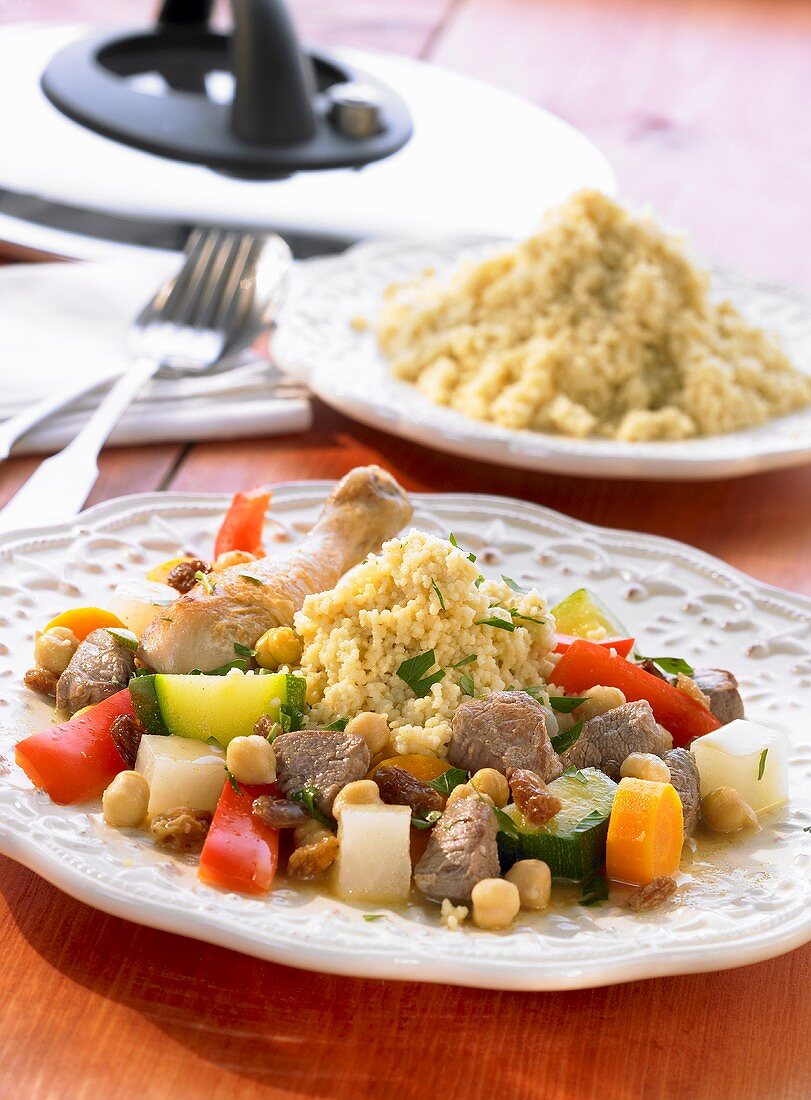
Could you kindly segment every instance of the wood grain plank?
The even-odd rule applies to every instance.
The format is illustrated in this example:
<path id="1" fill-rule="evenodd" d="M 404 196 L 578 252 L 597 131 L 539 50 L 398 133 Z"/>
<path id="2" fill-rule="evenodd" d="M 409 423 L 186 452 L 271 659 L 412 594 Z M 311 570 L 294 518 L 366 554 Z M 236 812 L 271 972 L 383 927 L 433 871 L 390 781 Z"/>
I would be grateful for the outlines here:
<path id="1" fill-rule="evenodd" d="M 0 982 L 0 1093 L 24 1081 L 29 1097 L 155 1097 L 202 1094 L 212 1097 L 291 1096 L 419 1100 L 436 1096 L 556 1098 L 714 1097 L 805 1098 L 811 1075 L 811 1007 L 804 991 L 811 946 L 757 967 L 558 994 L 524 994 L 349 979 L 295 971 L 104 916 L 61 894 L 24 869 L 0 859 L 0 926 L 16 933 L 5 937 Z"/>
<path id="2" fill-rule="evenodd" d="M 688 231 L 699 254 L 762 278 L 791 281 L 811 287 L 811 253 L 796 244 L 811 238 L 811 131 L 803 112 L 811 94 L 811 6 L 802 0 L 511 0 L 468 0 L 448 23 L 434 50 L 433 60 L 515 91 L 578 126 L 602 148 L 617 172 L 621 195 L 632 202 L 651 205 L 667 223 Z"/>
<path id="3" fill-rule="evenodd" d="M 180 445 L 166 445 L 139 447 L 110 448 L 102 453 L 99 463 L 99 478 L 88 500 L 88 506 L 113 497 L 160 488 L 172 470 L 183 449 Z M 41 460 L 38 456 L 25 456 L 0 463 L 0 505 L 4 504 L 22 485 L 38 466 Z"/>

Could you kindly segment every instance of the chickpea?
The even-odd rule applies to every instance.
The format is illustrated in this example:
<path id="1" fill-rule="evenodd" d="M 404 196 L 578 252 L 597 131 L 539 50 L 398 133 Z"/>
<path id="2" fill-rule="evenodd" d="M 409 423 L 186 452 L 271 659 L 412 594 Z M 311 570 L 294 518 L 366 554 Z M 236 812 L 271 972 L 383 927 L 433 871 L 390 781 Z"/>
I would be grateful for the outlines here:
<path id="1" fill-rule="evenodd" d="M 272 745 L 263 737 L 257 734 L 235 737 L 227 746 L 226 755 L 226 765 L 238 783 L 252 784 L 269 784 L 276 780 L 276 759 Z"/>
<path id="2" fill-rule="evenodd" d="M 361 736 L 366 743 L 372 757 L 382 752 L 389 742 L 390 732 L 386 715 L 373 712 L 361 712 L 349 721 L 346 727 L 346 732 L 352 734 Z"/>
<path id="3" fill-rule="evenodd" d="M 759 823 L 754 811 L 740 796 L 736 789 L 726 786 L 721 786 L 714 789 L 702 799 L 701 806 L 703 820 L 714 831 L 725 834 L 737 833 L 744 828 L 757 828 Z"/>
<path id="4" fill-rule="evenodd" d="M 104 820 L 108 825 L 118 828 L 135 828 L 142 824 L 147 814 L 150 792 L 149 784 L 143 775 L 135 771 L 124 771 L 116 775 L 102 795 L 102 804 Z"/>
<path id="5" fill-rule="evenodd" d="M 53 627 L 43 633 L 38 633 L 35 639 L 34 650 L 34 655 L 37 666 L 58 676 L 66 669 L 72 657 L 79 646 L 79 642 L 73 631 L 66 627 Z"/>
<path id="6" fill-rule="evenodd" d="M 256 659 L 260 666 L 273 671 L 282 665 L 294 665 L 300 661 L 303 650 L 302 644 L 292 627 L 277 627 L 270 629 L 263 634 L 256 644 Z"/>
<path id="7" fill-rule="evenodd" d="M 574 712 L 577 720 L 583 719 L 587 721 L 592 718 L 602 715 L 613 709 L 625 704 L 627 700 L 624 694 L 620 689 L 604 685 L 597 685 L 583 692 L 584 701 Z"/>
<path id="8" fill-rule="evenodd" d="M 361 805 L 382 803 L 379 789 L 374 780 L 366 779 L 350 782 L 341 789 L 335 799 L 332 811 L 334 818 L 339 819 L 344 807 L 348 805 Z"/>
<path id="9" fill-rule="evenodd" d="M 449 793 L 446 803 L 446 807 L 460 799 L 465 798 L 474 797 L 486 802 L 490 805 L 494 805 L 492 798 L 488 794 L 479 792 L 473 787 L 471 783 L 464 783 L 457 786 Z"/>
<path id="10" fill-rule="evenodd" d="M 215 570 L 222 570 L 229 567 L 248 563 L 256 560 L 256 556 L 249 552 L 238 550 L 232 550 L 219 555 L 214 562 L 212 568 Z"/>
<path id="11" fill-rule="evenodd" d="M 294 846 L 297 848 L 313 845 L 326 838 L 334 836 L 332 832 L 319 822 L 312 818 L 307 818 L 309 819 L 293 830 Z"/>
<path id="12" fill-rule="evenodd" d="M 513 882 L 497 878 L 490 878 L 479 881 L 472 889 L 473 923 L 484 929 L 506 929 L 518 914 L 521 905 L 519 889 Z"/>
<path id="13" fill-rule="evenodd" d="M 629 755 L 622 763 L 620 769 L 621 778 L 629 777 L 656 782 L 669 783 L 671 778 L 670 770 L 664 760 L 653 754 L 636 752 Z"/>
<path id="14" fill-rule="evenodd" d="M 484 768 L 476 772 L 469 781 L 472 788 L 481 795 L 489 796 L 495 806 L 500 808 L 505 806 L 510 798 L 510 789 L 506 777 L 494 768 Z"/>
<path id="15" fill-rule="evenodd" d="M 549 903 L 551 892 L 551 873 L 547 864 L 543 861 L 531 859 L 517 861 L 505 876 L 506 881 L 514 884 L 518 889 L 521 907 L 525 909 L 536 910 L 545 909 Z"/>

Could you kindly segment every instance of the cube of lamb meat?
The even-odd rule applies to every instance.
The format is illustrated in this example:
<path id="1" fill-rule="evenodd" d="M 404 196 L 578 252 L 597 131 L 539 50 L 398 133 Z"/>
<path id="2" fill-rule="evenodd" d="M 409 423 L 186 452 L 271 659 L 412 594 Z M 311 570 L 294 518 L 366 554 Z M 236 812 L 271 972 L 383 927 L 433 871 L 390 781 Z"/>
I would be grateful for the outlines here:
<path id="1" fill-rule="evenodd" d="M 744 707 L 735 676 L 729 671 L 718 669 L 696 669 L 692 677 L 709 699 L 711 711 L 722 725 L 744 717 Z"/>
<path id="2" fill-rule="evenodd" d="M 622 705 L 587 721 L 579 738 L 560 758 L 564 767 L 596 767 L 617 782 L 620 777 L 620 766 L 627 756 L 634 752 L 649 753 L 662 756 L 669 747 L 667 734 L 657 723 L 649 703 L 645 699 Z"/>
<path id="3" fill-rule="evenodd" d="M 665 754 L 664 759 L 669 768 L 671 775 L 670 782 L 677 792 L 682 803 L 685 838 L 693 834 L 697 825 L 700 814 L 700 787 L 698 770 L 692 753 L 685 748 L 675 748 Z"/>
<path id="4" fill-rule="evenodd" d="M 429 899 L 440 902 L 447 897 L 456 904 L 470 902 L 472 887 L 485 878 L 497 877 L 500 873 L 497 843 L 497 821 L 491 806 L 476 797 L 459 798 L 448 806 L 433 830 L 425 852 L 417 864 L 414 874 L 415 885 Z"/>
<path id="5" fill-rule="evenodd" d="M 452 735 L 448 750 L 448 760 L 453 765 L 471 772 L 490 767 L 505 774 L 510 767 L 525 768 L 535 772 L 546 782 L 556 779 L 563 770 L 557 755 L 551 745 L 546 726 L 546 715 L 542 706 L 525 691 L 501 691 L 491 693 L 483 698 L 467 700 L 458 707 L 452 723 Z"/>
<path id="6" fill-rule="evenodd" d="M 370 768 L 370 751 L 364 739 L 357 735 L 336 731 L 302 730 L 279 735 L 273 743 L 277 766 L 277 784 L 287 797 L 307 786 L 315 787 L 319 793 L 314 802 L 320 811 L 330 815 L 336 795 L 348 783 L 363 778 Z"/>
<path id="7" fill-rule="evenodd" d="M 57 684 L 56 703 L 58 708 L 74 713 L 81 708 L 99 703 L 126 687 L 135 670 L 135 653 L 106 628 L 99 628 L 88 634 L 75 651 L 67 667 L 62 673 Z"/>

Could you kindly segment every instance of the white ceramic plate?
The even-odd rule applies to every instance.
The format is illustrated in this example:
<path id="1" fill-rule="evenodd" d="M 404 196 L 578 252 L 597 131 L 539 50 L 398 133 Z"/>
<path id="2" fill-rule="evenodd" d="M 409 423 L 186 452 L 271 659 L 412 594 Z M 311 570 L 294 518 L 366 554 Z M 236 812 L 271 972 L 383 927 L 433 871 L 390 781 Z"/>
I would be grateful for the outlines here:
<path id="1" fill-rule="evenodd" d="M 411 385 L 392 378 L 371 331 L 357 333 L 350 322 L 358 316 L 375 320 L 385 287 L 434 267 L 440 274 L 451 271 L 461 260 L 486 254 L 498 245 L 492 239 L 460 238 L 429 242 L 381 241 L 359 245 L 338 257 L 309 260 L 297 265 L 273 342 L 274 354 L 281 368 L 302 380 L 322 399 L 357 420 L 412 441 L 472 459 L 573 475 L 649 479 L 701 479 L 731 476 L 802 463 L 811 459 L 811 408 L 754 429 L 725 435 L 670 443 L 625 443 L 607 440 L 578 440 L 554 435 L 512 430 L 473 420 L 453 410 L 434 405 Z M 718 297 L 730 297 L 750 320 L 777 335 L 797 367 L 811 374 L 811 300 L 787 288 L 757 285 L 727 271 L 716 270 L 713 283 Z"/>
<path id="2" fill-rule="evenodd" d="M 791 730 L 791 805 L 768 818 L 759 833 L 686 856 L 682 886 L 673 901 L 660 911 L 638 917 L 613 904 L 588 909 L 571 902 L 539 915 L 521 917 L 511 932 L 448 931 L 418 906 L 367 923 L 363 911 L 318 894 L 280 887 L 264 900 L 225 893 L 197 882 L 193 857 L 172 857 L 153 848 L 146 837 L 106 829 L 96 807 L 60 808 L 34 789 L 12 760 L 17 739 L 50 723 L 50 708 L 19 684 L 30 658 L 34 630 L 65 606 L 107 602 L 112 586 L 185 548 L 207 554 L 227 498 L 156 494 L 125 498 L 92 508 L 77 527 L 46 527 L 17 542 L 5 535 L 0 542 L 0 849 L 79 899 L 118 916 L 288 964 L 350 975 L 460 983 L 474 986 L 541 990 L 592 986 L 658 975 L 725 968 L 766 959 L 811 939 L 811 834 L 811 751 L 811 600 L 762 585 L 694 549 L 653 537 L 595 528 L 527 503 L 475 495 L 417 496 L 415 526 L 441 535 L 454 531 L 463 545 L 476 551 L 486 573 L 535 581 L 554 600 L 584 582 L 597 591 L 652 651 L 680 654 L 698 663 L 732 668 L 740 677 L 749 715 Z M 330 486 L 310 482 L 276 489 L 267 544 L 299 538 L 312 522 Z"/>

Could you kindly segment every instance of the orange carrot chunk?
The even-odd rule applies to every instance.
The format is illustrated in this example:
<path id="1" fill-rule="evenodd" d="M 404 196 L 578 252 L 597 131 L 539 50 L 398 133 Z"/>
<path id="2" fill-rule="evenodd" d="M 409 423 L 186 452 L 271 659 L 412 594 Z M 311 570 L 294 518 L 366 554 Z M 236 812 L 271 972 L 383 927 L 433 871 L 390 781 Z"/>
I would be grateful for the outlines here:
<path id="1" fill-rule="evenodd" d="M 607 875 L 611 880 L 643 886 L 660 876 L 673 876 L 678 872 L 683 842 L 683 811 L 679 796 L 672 784 L 629 778 L 622 779 L 615 794 L 609 824 L 606 854 Z"/>
<path id="2" fill-rule="evenodd" d="M 82 607 L 67 610 L 59 614 L 46 625 L 45 631 L 55 627 L 62 627 L 69 628 L 80 642 L 96 629 L 113 627 L 120 628 L 124 626 L 121 620 L 113 613 L 97 607 Z"/>

